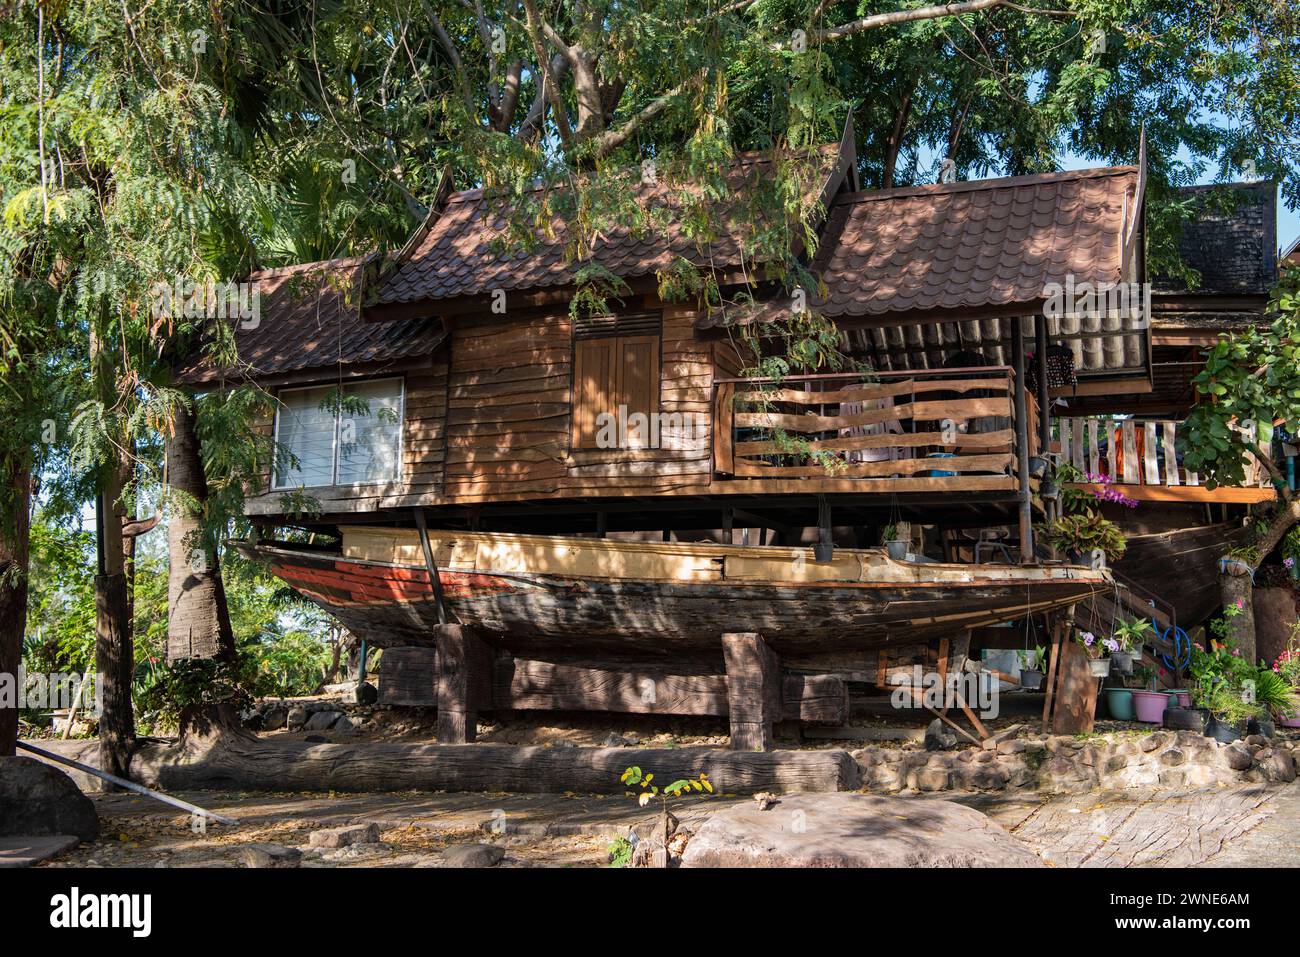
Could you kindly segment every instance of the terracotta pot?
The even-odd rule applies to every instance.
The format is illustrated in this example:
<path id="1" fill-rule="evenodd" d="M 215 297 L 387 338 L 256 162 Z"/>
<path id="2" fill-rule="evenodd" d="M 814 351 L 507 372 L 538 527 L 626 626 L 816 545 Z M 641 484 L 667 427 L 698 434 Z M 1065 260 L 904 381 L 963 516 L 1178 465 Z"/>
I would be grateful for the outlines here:
<path id="1" fill-rule="evenodd" d="M 1165 712 L 1169 705 L 1169 696 L 1164 692 L 1140 691 L 1134 690 L 1132 694 L 1136 719 L 1141 722 L 1162 724 Z"/>

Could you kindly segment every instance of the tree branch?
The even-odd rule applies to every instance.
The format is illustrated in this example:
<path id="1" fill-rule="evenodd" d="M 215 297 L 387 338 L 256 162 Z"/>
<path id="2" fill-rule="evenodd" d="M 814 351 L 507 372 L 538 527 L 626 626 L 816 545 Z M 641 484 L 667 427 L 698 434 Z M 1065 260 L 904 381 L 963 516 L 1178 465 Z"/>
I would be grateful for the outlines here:
<path id="1" fill-rule="evenodd" d="M 991 9 L 1005 4 L 1008 0 L 964 0 L 964 2 L 945 4 L 872 15 L 835 27 L 813 31 L 808 39 L 817 41 L 837 39 L 880 27 L 925 20 L 954 16 Z"/>
<path id="2" fill-rule="evenodd" d="M 606 131 L 595 138 L 595 156 L 601 159 L 623 144 L 639 129 L 664 111 L 695 77 L 692 77 L 665 93 L 651 101 L 637 113 L 630 117 L 618 128 Z"/>

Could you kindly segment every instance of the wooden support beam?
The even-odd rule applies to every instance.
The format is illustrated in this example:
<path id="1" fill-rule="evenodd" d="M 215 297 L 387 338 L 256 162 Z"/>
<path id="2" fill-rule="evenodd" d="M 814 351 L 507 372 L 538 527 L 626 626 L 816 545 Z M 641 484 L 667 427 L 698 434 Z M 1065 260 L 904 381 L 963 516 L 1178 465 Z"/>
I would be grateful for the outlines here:
<path id="1" fill-rule="evenodd" d="M 732 751 L 765 751 L 774 749 L 774 724 L 781 716 L 781 688 L 778 657 L 759 633 L 724 633 L 722 641 L 725 666 Z"/>
<path id="2" fill-rule="evenodd" d="M 427 528 L 426 518 L 422 509 L 417 508 L 413 511 L 426 570 L 430 578 L 430 584 L 434 596 L 436 613 L 440 625 L 445 625 L 451 620 L 446 604 L 439 573 L 431 546 Z"/>
<path id="3" fill-rule="evenodd" d="M 590 662 L 573 663 L 499 657 L 493 662 L 490 707 L 497 710 L 555 710 L 727 717 L 729 705 L 726 677 L 720 674 L 667 673 L 661 667 L 641 667 L 634 664 Z M 385 650 L 379 691 L 381 704 L 431 707 L 437 705 L 438 671 L 435 649 L 420 647 L 397 647 Z M 849 716 L 848 684 L 838 675 L 785 675 L 781 678 L 782 702 L 779 720 L 830 725 L 842 725 Z"/>
<path id="4" fill-rule="evenodd" d="M 1035 317 L 1035 355 L 1040 432 L 1040 455 L 1045 455 L 1051 445 L 1051 400 L 1049 396 L 1047 355 L 1048 347 L 1048 333 L 1046 317 L 1040 314 Z"/>
<path id="5" fill-rule="evenodd" d="M 1019 317 L 1011 320 L 1013 363 L 1015 382 L 1014 409 L 1018 474 L 1019 522 L 1019 541 L 1022 565 L 1035 561 L 1033 542 L 1032 513 L 1032 492 L 1030 484 L 1029 467 L 1028 419 L 1023 328 Z"/>
<path id="6" fill-rule="evenodd" d="M 1082 646 L 1075 641 L 1064 641 L 1062 647 L 1059 685 L 1052 727 L 1055 734 L 1081 734 L 1091 732 L 1093 728 L 1099 680 L 1092 676 L 1088 657 Z"/>
<path id="7" fill-rule="evenodd" d="M 440 744 L 467 744 L 475 741 L 478 710 L 490 706 L 493 653 L 489 646 L 469 627 L 449 624 L 437 626 L 435 636 L 439 667 L 437 701 L 437 739 Z"/>

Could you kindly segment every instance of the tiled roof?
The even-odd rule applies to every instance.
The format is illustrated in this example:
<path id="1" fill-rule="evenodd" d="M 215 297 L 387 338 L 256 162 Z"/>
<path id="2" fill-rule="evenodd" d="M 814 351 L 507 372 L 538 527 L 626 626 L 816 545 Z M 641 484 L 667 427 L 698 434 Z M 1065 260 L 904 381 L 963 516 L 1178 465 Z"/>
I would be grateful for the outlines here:
<path id="1" fill-rule="evenodd" d="M 236 325 L 236 343 L 240 364 L 237 369 L 217 370 L 209 362 L 196 358 L 178 372 L 178 382 L 200 386 L 234 376 L 257 378 L 293 373 L 388 362 L 434 352 L 446 334 L 437 318 L 410 319 L 380 324 L 362 322 L 358 316 L 359 282 L 365 259 L 347 258 L 255 272 L 249 276 L 260 296 L 260 316 L 255 328 L 244 328 L 248 321 Z"/>
<path id="2" fill-rule="evenodd" d="M 828 296 L 814 307 L 826 317 L 837 318 L 1018 305 L 1042 300 L 1044 286 L 1073 274 L 1078 282 L 1121 280 L 1121 237 L 1133 208 L 1139 171 L 1129 166 L 860 193 L 839 198 L 831 214 L 825 245 L 827 254 L 821 273 Z"/>
<path id="3" fill-rule="evenodd" d="M 1223 189 L 1232 190 L 1231 204 L 1226 212 L 1205 206 L 1184 227 L 1179 243 L 1179 251 L 1184 263 L 1200 273 L 1200 284 L 1190 291 L 1182 281 L 1160 276 L 1153 277 L 1153 289 L 1158 294 L 1190 293 L 1194 295 L 1265 296 L 1275 281 L 1277 272 L 1276 201 L 1277 187 L 1271 182 L 1226 185 Z M 1202 186 L 1183 189 L 1184 194 L 1209 199 L 1208 193 L 1221 187 Z"/>
<path id="4" fill-rule="evenodd" d="M 365 304 L 368 319 L 383 319 L 384 307 L 429 301 L 438 302 L 465 296 L 486 295 L 498 290 L 538 290 L 573 285 L 580 267 L 566 252 L 567 226 L 559 214 L 552 218 L 531 250 L 502 251 L 508 223 L 497 200 L 480 189 L 453 194 L 406 258 L 381 278 Z M 663 183 L 636 187 L 637 205 L 667 220 L 665 231 L 639 235 L 628 228 L 611 229 L 598 240 L 589 260 L 626 280 L 650 275 L 682 257 L 695 263 L 724 269 L 741 265 L 753 255 L 747 246 L 753 229 L 745 207 L 761 186 L 773 181 L 773 160 L 768 154 L 746 154 L 739 158 L 728 174 L 731 209 L 722 216 L 734 223 L 704 249 L 681 227 L 678 191 Z M 836 144 L 818 149 L 824 172 L 810 190 L 812 198 L 835 186 L 846 171 Z"/>
<path id="5" fill-rule="evenodd" d="M 812 267 L 827 285 L 825 299 L 811 299 L 810 306 L 820 314 L 835 319 L 933 314 L 954 310 L 994 310 L 1041 303 L 1045 286 L 1073 275 L 1076 282 L 1118 282 L 1122 277 L 1121 238 L 1131 219 L 1139 175 L 1134 167 L 1114 167 L 840 195 L 832 207 L 822 245 Z M 729 315 L 719 308 L 701 322 L 701 327 L 770 320 L 789 308 L 783 303 L 766 303 Z"/>

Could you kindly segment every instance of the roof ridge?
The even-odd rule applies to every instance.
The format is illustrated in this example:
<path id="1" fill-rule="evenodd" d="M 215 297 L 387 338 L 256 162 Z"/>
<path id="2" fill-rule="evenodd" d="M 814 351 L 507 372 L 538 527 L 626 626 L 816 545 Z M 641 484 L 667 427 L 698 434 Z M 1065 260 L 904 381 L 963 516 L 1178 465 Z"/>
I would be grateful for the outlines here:
<path id="1" fill-rule="evenodd" d="M 1139 172 L 1137 166 L 1114 166 L 1110 167 L 1093 167 L 1081 170 L 1059 171 L 982 179 L 875 190 L 865 190 L 854 193 L 841 194 L 835 201 L 835 205 L 852 205 L 858 203 L 899 198 L 978 191 L 1025 185 L 1135 174 Z"/>

